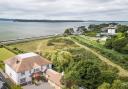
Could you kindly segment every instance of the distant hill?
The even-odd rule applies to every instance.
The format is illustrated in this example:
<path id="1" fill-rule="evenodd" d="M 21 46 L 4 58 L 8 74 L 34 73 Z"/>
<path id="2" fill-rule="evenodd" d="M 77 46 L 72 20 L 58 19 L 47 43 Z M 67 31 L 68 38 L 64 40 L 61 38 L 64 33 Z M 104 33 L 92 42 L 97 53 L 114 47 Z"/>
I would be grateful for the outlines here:
<path id="1" fill-rule="evenodd" d="M 0 18 L 0 21 L 14 21 L 12 19 L 8 19 Z"/>
<path id="2" fill-rule="evenodd" d="M 112 21 L 98 20 L 43 20 L 29 19 L 12 19 L 0 18 L 0 21 L 7 21 L 20 22 L 128 22 L 128 21 Z"/>
<path id="3" fill-rule="evenodd" d="M 0 21 L 7 21 L 20 22 L 85 22 L 82 20 L 34 20 L 22 19 L 8 19 L 0 18 Z"/>

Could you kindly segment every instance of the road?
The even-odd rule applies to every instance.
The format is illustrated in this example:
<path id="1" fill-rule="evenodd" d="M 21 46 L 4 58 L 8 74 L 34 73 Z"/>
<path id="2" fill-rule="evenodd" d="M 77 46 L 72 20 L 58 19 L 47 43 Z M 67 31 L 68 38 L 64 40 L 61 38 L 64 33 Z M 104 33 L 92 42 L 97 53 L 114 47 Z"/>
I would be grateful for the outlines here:
<path id="1" fill-rule="evenodd" d="M 117 64 L 116 64 L 112 62 L 107 58 L 98 53 L 92 49 L 86 46 L 81 44 L 74 40 L 71 39 L 73 38 L 70 38 L 71 40 L 75 42 L 75 44 L 76 44 L 85 49 L 91 52 L 97 56 L 98 57 L 100 57 L 98 58 L 107 64 L 112 66 L 118 69 L 119 70 L 118 74 L 120 75 L 118 76 L 124 77 L 128 77 L 128 71 L 123 68 Z"/>
<path id="2" fill-rule="evenodd" d="M 0 73 L 0 81 L 4 82 L 5 84 L 6 82 L 6 80 L 1 72 Z M 3 89 L 8 89 L 6 85 L 4 84 L 2 88 Z"/>

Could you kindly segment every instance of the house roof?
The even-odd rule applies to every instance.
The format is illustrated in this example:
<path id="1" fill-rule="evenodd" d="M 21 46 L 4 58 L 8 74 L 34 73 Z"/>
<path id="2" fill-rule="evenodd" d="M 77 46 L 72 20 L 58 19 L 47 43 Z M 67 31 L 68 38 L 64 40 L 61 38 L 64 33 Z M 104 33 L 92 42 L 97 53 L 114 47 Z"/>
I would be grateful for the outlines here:
<path id="1" fill-rule="evenodd" d="M 115 29 L 116 31 L 117 26 L 110 25 L 107 27 L 102 28 L 102 32 L 103 31 L 110 29 Z"/>
<path id="2" fill-rule="evenodd" d="M 30 70 L 35 67 L 45 65 L 50 64 L 52 63 L 39 55 L 31 52 L 31 53 L 20 54 L 13 57 L 5 61 L 5 64 L 9 65 L 14 71 L 18 73 L 19 72 L 23 72 L 29 70 Z"/>
<path id="3" fill-rule="evenodd" d="M 57 85 L 61 87 L 61 82 L 62 74 L 55 71 L 51 69 L 47 69 L 46 74 L 47 76 L 48 74 L 48 79 Z"/>

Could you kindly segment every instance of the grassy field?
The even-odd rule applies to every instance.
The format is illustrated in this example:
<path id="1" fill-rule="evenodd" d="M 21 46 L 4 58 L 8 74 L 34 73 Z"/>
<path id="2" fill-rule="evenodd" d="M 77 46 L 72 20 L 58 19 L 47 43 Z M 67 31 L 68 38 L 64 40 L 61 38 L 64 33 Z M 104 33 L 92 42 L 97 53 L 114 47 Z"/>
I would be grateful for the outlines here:
<path id="1" fill-rule="evenodd" d="M 4 48 L 0 48 L 0 68 L 3 69 L 4 69 L 4 65 L 3 61 L 9 58 L 14 56 L 15 54 Z"/>
<path id="2" fill-rule="evenodd" d="M 57 50 L 69 48 L 78 47 L 78 46 L 73 43 L 68 42 L 68 40 L 66 40 L 66 37 L 60 37 L 56 38 L 52 38 L 39 40 L 32 41 L 20 43 L 13 44 L 8 46 L 8 47 L 12 49 L 17 48 L 24 51 L 29 52 L 42 52 L 40 53 L 51 52 Z"/>
<path id="3" fill-rule="evenodd" d="M 128 69 L 128 55 L 126 54 L 122 54 L 113 50 L 105 48 L 103 45 L 103 43 L 99 43 L 95 41 L 97 40 L 94 40 L 88 37 L 82 35 L 80 36 L 72 36 L 72 40 L 73 39 L 81 43 L 82 44 L 94 49 L 95 50 L 98 52 L 100 52 L 102 54 L 106 57 L 112 60 L 112 62 L 116 63 L 123 67 L 123 68 Z"/>
<path id="4" fill-rule="evenodd" d="M 3 61 L 15 55 L 15 54 L 4 48 L 0 48 L 0 61 Z"/>

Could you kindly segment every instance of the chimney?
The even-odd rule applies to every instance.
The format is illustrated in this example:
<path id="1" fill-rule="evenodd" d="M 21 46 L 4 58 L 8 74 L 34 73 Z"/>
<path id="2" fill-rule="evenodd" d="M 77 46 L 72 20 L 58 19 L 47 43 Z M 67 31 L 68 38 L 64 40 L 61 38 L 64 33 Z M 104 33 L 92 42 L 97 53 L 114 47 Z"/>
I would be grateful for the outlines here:
<path id="1" fill-rule="evenodd" d="M 17 60 L 16 63 L 17 64 L 21 61 Z"/>

